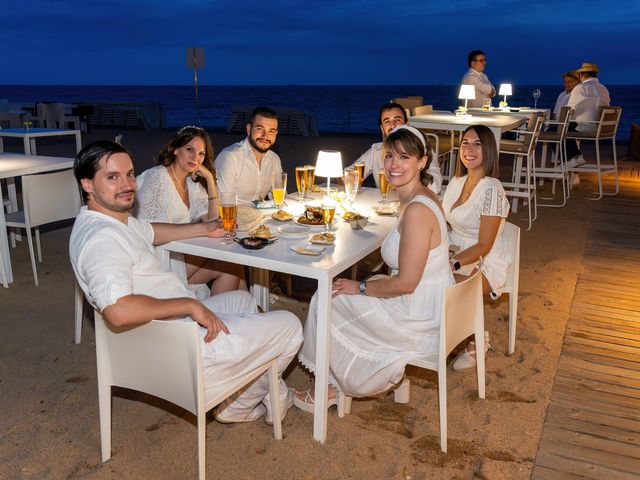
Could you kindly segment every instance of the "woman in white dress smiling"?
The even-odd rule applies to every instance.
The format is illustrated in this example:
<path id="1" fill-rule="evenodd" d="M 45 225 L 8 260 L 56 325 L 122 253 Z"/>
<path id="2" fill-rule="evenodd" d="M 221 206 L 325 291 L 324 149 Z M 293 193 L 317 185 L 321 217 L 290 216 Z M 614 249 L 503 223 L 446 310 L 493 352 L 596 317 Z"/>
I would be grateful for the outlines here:
<path id="1" fill-rule="evenodd" d="M 479 258 L 483 257 L 482 269 L 483 277 L 483 292 L 495 299 L 499 297 L 505 284 L 510 259 L 502 233 L 509 206 L 504 189 L 498 179 L 499 175 L 498 157 L 494 135 L 487 127 L 480 125 L 468 127 L 463 134 L 460 146 L 455 176 L 450 182 L 445 192 L 442 203 L 446 218 L 451 228 L 449 238 L 451 245 L 459 247 L 459 251 L 450 260 L 456 281 L 460 282 L 475 271 Z M 453 364 L 454 370 L 459 371 L 469 369 L 475 366 L 475 343 L 470 341 L 464 351 L 459 354 Z M 485 350 L 490 349 L 488 332 L 485 332 Z"/>
<path id="2" fill-rule="evenodd" d="M 210 138 L 204 129 L 193 125 L 181 128 L 157 156 L 157 166 L 145 171 L 138 178 L 136 216 L 152 222 L 189 223 L 214 220 L 219 217 L 218 194 L 213 167 L 213 150 Z M 200 298 L 241 288 L 246 290 L 243 267 L 190 255 L 184 255 L 171 252 L 171 270 L 186 279 Z M 210 292 L 206 284 L 213 281 Z"/>
<path id="3" fill-rule="evenodd" d="M 388 234 L 381 247 L 382 258 L 391 269 L 391 276 L 378 276 L 361 283 L 345 278 L 337 278 L 333 285 L 330 361 L 330 374 L 329 405 L 335 404 L 336 388 L 353 397 L 373 396 L 388 391 L 401 382 L 408 359 L 418 354 L 437 354 L 443 290 L 454 282 L 448 261 L 448 243 L 445 217 L 437 197 L 428 187 L 429 181 L 427 169 L 433 154 L 421 133 L 413 127 L 402 125 L 393 130 L 384 142 L 384 168 L 390 183 L 396 188 L 401 205 L 401 212 L 396 225 Z M 311 371 L 315 371 L 316 343 L 317 298 L 313 295 L 304 331 L 304 344 L 299 355 L 300 362 Z M 295 405 L 306 411 L 313 410 L 313 398 L 309 391 L 296 391 Z"/>

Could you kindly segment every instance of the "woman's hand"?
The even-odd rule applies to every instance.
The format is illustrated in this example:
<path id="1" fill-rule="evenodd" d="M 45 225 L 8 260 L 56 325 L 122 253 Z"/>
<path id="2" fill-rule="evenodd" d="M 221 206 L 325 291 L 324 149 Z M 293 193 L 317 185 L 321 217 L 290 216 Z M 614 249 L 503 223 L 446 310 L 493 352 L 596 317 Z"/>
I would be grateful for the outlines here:
<path id="1" fill-rule="evenodd" d="M 350 295 L 354 295 L 359 294 L 359 282 L 347 279 L 342 278 L 338 278 L 333 282 L 332 289 L 332 297 L 343 294 Z"/>
<path id="2" fill-rule="evenodd" d="M 206 221 L 201 224 L 205 226 L 205 235 L 209 237 L 216 238 L 222 237 L 224 234 L 224 230 L 222 226 L 222 223 L 220 219 L 210 221 Z"/>
<path id="3" fill-rule="evenodd" d="M 197 181 L 198 177 L 203 177 L 207 182 L 208 185 L 214 182 L 213 173 L 201 164 L 194 170 L 190 174 L 191 178 L 194 182 Z"/>

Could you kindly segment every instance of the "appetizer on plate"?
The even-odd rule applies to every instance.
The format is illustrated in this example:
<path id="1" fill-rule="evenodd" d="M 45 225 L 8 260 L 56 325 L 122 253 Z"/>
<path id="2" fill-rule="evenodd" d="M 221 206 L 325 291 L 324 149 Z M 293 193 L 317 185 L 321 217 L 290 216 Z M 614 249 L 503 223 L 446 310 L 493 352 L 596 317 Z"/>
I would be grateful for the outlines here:
<path id="1" fill-rule="evenodd" d="M 319 247 L 309 244 L 305 245 L 300 245 L 292 246 L 291 249 L 295 252 L 304 255 L 317 256 L 321 254 L 325 249 L 325 247 Z"/>
<path id="2" fill-rule="evenodd" d="M 397 213 L 396 209 L 393 206 L 389 205 L 379 205 L 374 208 L 374 211 L 379 215 L 393 215 Z"/>
<path id="3" fill-rule="evenodd" d="M 348 222 L 352 220 L 358 220 L 366 217 L 356 212 L 354 212 L 348 211 L 343 214 L 343 219 Z"/>
<path id="4" fill-rule="evenodd" d="M 322 233 L 317 233 L 311 236 L 310 242 L 317 244 L 324 244 L 329 245 L 334 243 L 336 237 L 334 233 L 330 232 L 320 232 Z"/>
<path id="5" fill-rule="evenodd" d="M 313 225 L 315 226 L 324 225 L 322 213 L 322 209 L 318 206 L 306 206 L 304 214 L 296 219 L 296 223 L 304 225 Z"/>
<path id="6" fill-rule="evenodd" d="M 279 211 L 273 213 L 272 216 L 273 219 L 283 222 L 288 221 L 293 219 L 293 215 L 292 215 L 287 212 L 283 210 L 277 210 Z"/>
<path id="7" fill-rule="evenodd" d="M 249 231 L 248 234 L 251 237 L 256 237 L 260 238 L 269 239 L 273 238 L 274 236 L 270 229 L 266 225 L 262 224 L 259 225 L 259 226 Z"/>

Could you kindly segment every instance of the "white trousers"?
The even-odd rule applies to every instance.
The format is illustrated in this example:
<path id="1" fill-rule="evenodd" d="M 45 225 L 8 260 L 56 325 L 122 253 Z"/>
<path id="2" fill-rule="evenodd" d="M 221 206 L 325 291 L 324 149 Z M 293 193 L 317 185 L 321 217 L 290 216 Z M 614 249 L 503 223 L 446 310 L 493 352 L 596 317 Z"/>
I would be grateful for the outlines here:
<path id="1" fill-rule="evenodd" d="M 245 291 L 235 291 L 217 295 L 204 300 L 203 304 L 218 316 L 230 330 L 229 335 L 221 331 L 211 343 L 202 343 L 205 391 L 205 401 L 215 395 L 224 384 L 234 380 L 277 357 L 280 375 L 285 370 L 299 349 L 303 339 L 301 324 L 299 320 L 293 313 L 285 311 L 276 311 L 265 313 L 257 313 L 257 307 L 251 295 Z M 240 421 L 247 418 L 261 401 L 270 412 L 268 373 L 267 372 L 239 392 L 223 402 L 218 409 L 228 421 Z M 280 397 L 283 408 L 286 403 L 287 387 L 284 381 L 280 378 Z M 205 336 L 206 330 L 201 328 L 201 339 Z"/>

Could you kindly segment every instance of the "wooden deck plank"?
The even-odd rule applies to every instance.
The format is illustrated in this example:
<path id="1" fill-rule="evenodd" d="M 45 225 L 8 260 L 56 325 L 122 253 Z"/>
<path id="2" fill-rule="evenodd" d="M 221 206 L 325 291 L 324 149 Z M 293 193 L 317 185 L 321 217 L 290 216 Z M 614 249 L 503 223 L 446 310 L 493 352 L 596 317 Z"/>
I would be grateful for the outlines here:
<path id="1" fill-rule="evenodd" d="M 618 195 L 599 202 L 593 211 L 582 258 L 583 269 L 577 278 L 562 348 L 539 447 L 531 477 L 536 480 L 577 479 L 640 479 L 640 184 L 629 182 L 628 189 Z"/>

